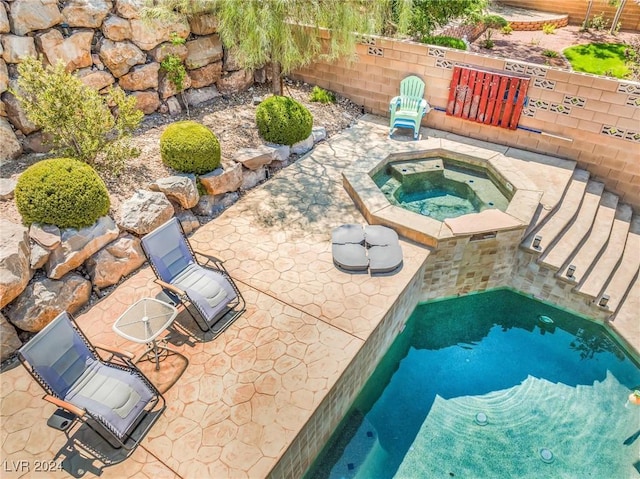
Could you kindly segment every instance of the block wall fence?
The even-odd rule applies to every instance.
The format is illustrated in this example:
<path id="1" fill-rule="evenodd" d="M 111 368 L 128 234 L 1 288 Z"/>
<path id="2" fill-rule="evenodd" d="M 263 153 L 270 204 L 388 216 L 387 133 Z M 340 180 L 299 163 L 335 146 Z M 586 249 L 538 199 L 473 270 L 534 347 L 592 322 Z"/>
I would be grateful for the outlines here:
<path id="1" fill-rule="evenodd" d="M 592 177 L 604 182 L 607 188 L 640 211 L 640 83 L 608 78 L 452 49 L 431 46 L 409 41 L 370 36 L 362 38 L 356 49 L 356 61 L 318 62 L 294 72 L 291 77 L 338 93 L 360 105 L 368 112 L 388 117 L 389 100 L 398 93 L 400 81 L 409 74 L 419 75 L 426 83 L 425 97 L 434 109 L 425 116 L 422 125 L 474 138 L 577 161 L 579 167 L 589 170 Z M 517 130 L 509 130 L 448 116 L 443 112 L 447 105 L 453 69 L 456 65 L 525 76 L 531 79 L 528 91 L 528 106 L 523 110 Z"/>
<path id="2" fill-rule="evenodd" d="M 500 0 L 501 4 L 533 10 L 564 14 L 568 14 L 569 18 L 569 23 L 573 25 L 581 25 L 584 21 L 589 2 L 586 0 L 564 0 L 560 2 L 556 0 Z M 620 19 L 622 29 L 631 30 L 640 30 L 640 6 L 633 0 L 627 0 Z M 611 21 L 616 13 L 617 7 L 609 4 L 608 0 L 593 0 L 590 16 L 599 15 L 604 12 L 604 17 Z"/>

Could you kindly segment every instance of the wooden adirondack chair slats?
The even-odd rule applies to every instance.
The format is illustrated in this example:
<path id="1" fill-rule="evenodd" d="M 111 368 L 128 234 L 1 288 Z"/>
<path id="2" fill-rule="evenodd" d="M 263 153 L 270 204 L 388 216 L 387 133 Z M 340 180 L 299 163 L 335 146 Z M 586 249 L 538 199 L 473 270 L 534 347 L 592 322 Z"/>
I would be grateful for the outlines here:
<path id="1" fill-rule="evenodd" d="M 461 67 L 455 67 L 450 85 L 449 97 L 446 113 L 448 115 L 466 119 L 490 125 L 516 130 L 526 99 L 526 95 L 530 79 L 521 77 Z"/>

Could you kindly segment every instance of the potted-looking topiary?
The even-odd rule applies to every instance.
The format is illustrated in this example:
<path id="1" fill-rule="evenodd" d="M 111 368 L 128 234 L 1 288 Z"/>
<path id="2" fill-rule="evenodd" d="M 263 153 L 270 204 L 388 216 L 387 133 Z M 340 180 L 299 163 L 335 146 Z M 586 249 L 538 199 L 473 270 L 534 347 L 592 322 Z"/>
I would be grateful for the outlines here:
<path id="1" fill-rule="evenodd" d="M 24 224 L 29 225 L 33 223 L 51 224 L 61 228 L 81 228 L 91 226 L 101 217 L 108 213 L 110 205 L 109 195 L 105 183 L 91 166 L 81 161 L 68 158 L 54 158 L 40 161 L 26 169 L 18 179 L 15 190 L 15 201 Z"/>
<path id="2" fill-rule="evenodd" d="M 306 139 L 312 133 L 313 118 L 308 109 L 298 102 L 289 97 L 279 96 L 273 96 L 260 103 L 256 110 L 256 121 L 259 133 L 264 140 L 268 142 L 290 146 Z"/>
<path id="3" fill-rule="evenodd" d="M 213 132 L 203 125 L 193 121 L 180 121 L 169 125 L 162 134 L 160 138 L 160 148 L 161 158 L 164 164 L 179 172 L 201 174 L 211 172 L 220 166 L 221 160 L 221 153 L 219 141 Z"/>

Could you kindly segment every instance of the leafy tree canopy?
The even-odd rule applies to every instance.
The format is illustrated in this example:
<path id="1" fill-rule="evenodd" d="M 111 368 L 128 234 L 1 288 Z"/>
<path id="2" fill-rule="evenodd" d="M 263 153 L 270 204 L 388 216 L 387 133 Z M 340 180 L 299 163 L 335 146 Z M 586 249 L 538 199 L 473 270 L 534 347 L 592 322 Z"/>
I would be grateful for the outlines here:
<path id="1" fill-rule="evenodd" d="M 103 97 L 97 90 L 86 86 L 76 77 L 65 70 L 65 66 L 60 62 L 54 66 L 44 67 L 41 61 L 33 57 L 27 57 L 18 67 L 18 88 L 12 92 L 19 100 L 28 118 L 48 135 L 56 153 L 61 156 L 78 159 L 87 163 L 101 171 L 116 174 L 120 172 L 127 158 L 138 156 L 139 152 L 130 145 L 130 139 L 133 131 L 140 123 L 144 115 L 136 106 L 136 99 L 126 95 L 120 88 L 112 89 Z"/>

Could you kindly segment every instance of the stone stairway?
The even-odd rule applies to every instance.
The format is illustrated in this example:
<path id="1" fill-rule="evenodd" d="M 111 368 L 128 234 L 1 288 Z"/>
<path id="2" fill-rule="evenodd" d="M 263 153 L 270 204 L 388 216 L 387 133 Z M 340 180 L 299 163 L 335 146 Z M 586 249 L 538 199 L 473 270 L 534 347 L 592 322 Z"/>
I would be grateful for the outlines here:
<path id="1" fill-rule="evenodd" d="M 550 214 L 530 231 L 521 243 L 521 248 L 535 255 L 537 263 L 553 272 L 558 279 L 573 285 L 570 293 L 584 296 L 596 308 L 610 314 L 613 319 L 627 299 L 637 292 L 637 280 L 640 267 L 640 216 L 634 215 L 630 206 L 620 203 L 617 196 L 604 190 L 604 185 L 591 179 L 588 171 L 576 169 L 567 185 L 563 196 Z"/>

